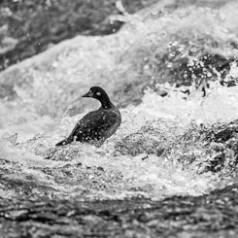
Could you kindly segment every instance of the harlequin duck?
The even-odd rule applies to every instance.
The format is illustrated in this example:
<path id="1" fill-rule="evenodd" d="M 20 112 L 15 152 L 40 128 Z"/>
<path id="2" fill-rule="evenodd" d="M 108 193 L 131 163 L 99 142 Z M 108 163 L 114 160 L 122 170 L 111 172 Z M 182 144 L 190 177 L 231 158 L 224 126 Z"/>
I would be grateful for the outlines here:
<path id="1" fill-rule="evenodd" d="M 110 100 L 107 94 L 100 86 L 95 86 L 90 88 L 89 92 L 81 97 L 91 97 L 96 99 L 101 102 L 101 107 L 97 110 L 90 112 L 83 117 L 76 125 L 71 133 L 68 138 L 56 144 L 56 146 L 61 146 L 66 145 L 74 141 L 78 141 L 93 144 L 97 146 L 101 146 L 106 139 L 113 135 L 121 123 L 121 115 L 118 109 Z"/>

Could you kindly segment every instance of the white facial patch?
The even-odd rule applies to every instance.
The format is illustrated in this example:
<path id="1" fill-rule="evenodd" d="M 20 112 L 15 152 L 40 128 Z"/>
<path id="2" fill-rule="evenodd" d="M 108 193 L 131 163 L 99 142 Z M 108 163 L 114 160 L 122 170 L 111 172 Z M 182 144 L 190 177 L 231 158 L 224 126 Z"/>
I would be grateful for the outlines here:
<path id="1" fill-rule="evenodd" d="M 96 94 L 97 96 L 101 96 L 101 92 L 97 92 Z"/>

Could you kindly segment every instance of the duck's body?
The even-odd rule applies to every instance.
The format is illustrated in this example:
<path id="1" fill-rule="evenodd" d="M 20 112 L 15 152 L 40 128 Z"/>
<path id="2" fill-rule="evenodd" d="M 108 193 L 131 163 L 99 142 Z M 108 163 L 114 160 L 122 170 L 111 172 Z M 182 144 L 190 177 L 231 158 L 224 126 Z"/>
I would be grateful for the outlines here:
<path id="1" fill-rule="evenodd" d="M 56 144 L 56 146 L 62 146 L 70 143 L 74 141 L 86 142 L 87 143 L 94 144 L 99 146 L 117 130 L 121 123 L 121 115 L 117 107 L 111 103 L 110 99 L 106 93 L 102 88 L 98 87 L 92 87 L 89 92 L 82 97 L 92 97 L 100 101 L 102 105 L 98 110 L 90 112 L 83 117 L 76 125 L 71 133 L 68 138 Z"/>

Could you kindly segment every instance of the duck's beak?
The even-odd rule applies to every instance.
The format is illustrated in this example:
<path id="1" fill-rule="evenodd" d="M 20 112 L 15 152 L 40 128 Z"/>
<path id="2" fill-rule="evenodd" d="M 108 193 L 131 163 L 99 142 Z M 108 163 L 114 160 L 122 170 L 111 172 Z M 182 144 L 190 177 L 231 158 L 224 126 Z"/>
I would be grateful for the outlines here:
<path id="1" fill-rule="evenodd" d="M 83 97 L 93 97 L 93 93 L 94 92 L 90 91 L 89 92 L 82 96 Z"/>

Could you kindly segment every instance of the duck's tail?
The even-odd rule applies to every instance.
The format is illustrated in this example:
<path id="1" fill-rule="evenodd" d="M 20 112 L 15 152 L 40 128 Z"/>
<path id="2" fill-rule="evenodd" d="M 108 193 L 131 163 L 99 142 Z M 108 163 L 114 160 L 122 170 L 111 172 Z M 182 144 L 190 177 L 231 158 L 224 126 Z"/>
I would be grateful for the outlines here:
<path id="1" fill-rule="evenodd" d="M 65 139 L 61 141 L 56 144 L 55 146 L 60 147 L 58 146 L 63 146 L 69 144 L 69 143 L 68 139 Z"/>

